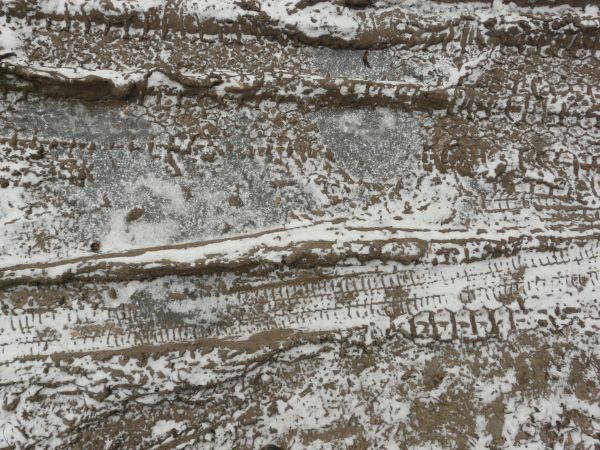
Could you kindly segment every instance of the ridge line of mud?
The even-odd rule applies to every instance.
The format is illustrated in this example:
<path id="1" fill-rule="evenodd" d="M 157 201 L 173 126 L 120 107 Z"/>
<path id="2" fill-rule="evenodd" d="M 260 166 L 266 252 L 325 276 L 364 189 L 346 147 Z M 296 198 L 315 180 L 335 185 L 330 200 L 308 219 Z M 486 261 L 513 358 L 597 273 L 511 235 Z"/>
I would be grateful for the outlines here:
<path id="1" fill-rule="evenodd" d="M 492 238 L 466 236 L 456 233 L 445 238 L 442 233 L 428 235 L 397 233 L 376 229 L 355 229 L 354 236 L 349 228 L 315 226 L 286 230 L 272 231 L 226 239 L 141 249 L 123 253 L 86 256 L 68 260 L 33 264 L 23 264 L 10 267 L 0 268 L 0 289 L 23 285 L 55 285 L 73 281 L 98 282 L 144 280 L 173 275 L 186 276 L 225 272 L 246 273 L 255 270 L 267 272 L 283 266 L 306 268 L 327 267 L 349 258 L 355 258 L 362 262 L 373 260 L 396 261 L 405 265 L 421 262 L 427 255 L 431 244 L 451 245 L 472 242 L 488 245 L 490 255 L 471 259 L 475 261 L 497 254 L 507 243 L 519 249 L 545 249 L 553 239 L 562 242 L 582 242 L 599 239 L 600 235 L 595 233 L 566 237 L 521 235 Z"/>
<path id="2" fill-rule="evenodd" d="M 426 47 L 438 44 L 446 45 L 451 41 L 467 41 L 478 45 L 497 44 L 520 47 L 524 45 L 540 46 L 542 42 L 562 48 L 598 49 L 597 31 L 600 26 L 600 20 L 591 16 L 585 22 L 576 14 L 564 14 L 559 17 L 539 16 L 523 11 L 519 14 L 522 18 L 535 23 L 537 28 L 522 25 L 521 21 L 498 23 L 498 19 L 484 20 L 479 17 L 463 14 L 459 16 L 440 19 L 436 16 L 420 14 L 398 8 L 369 8 L 354 13 L 353 20 L 360 25 L 352 36 L 343 36 L 348 31 L 316 27 L 304 30 L 291 23 L 281 23 L 281 18 L 270 15 L 261 8 L 260 2 L 240 2 L 236 17 L 220 20 L 214 17 L 200 17 L 204 11 L 185 11 L 186 2 L 168 2 L 161 8 L 154 7 L 144 11 L 139 10 L 117 11 L 111 14 L 99 9 L 72 11 L 66 7 L 62 12 L 47 12 L 25 0 L 21 0 L 0 12 L 0 15 L 33 21 L 45 21 L 49 28 L 53 22 L 64 23 L 64 31 L 71 32 L 75 21 L 84 25 L 85 32 L 89 33 L 94 25 L 104 27 L 104 33 L 118 27 L 123 29 L 124 37 L 128 39 L 132 30 L 140 30 L 145 35 L 152 30 L 160 31 L 164 39 L 169 32 L 196 35 L 212 35 L 221 37 L 225 35 L 251 35 L 278 41 L 287 41 L 296 44 L 344 49 L 385 48 L 396 45 L 404 45 L 410 48 L 422 45 Z M 299 11 L 297 6 L 287 12 L 292 15 Z M 417 27 L 413 26 L 417 18 L 423 23 Z M 370 23 L 378 20 L 382 23 L 372 27 Z M 524 5 L 531 6 L 527 0 L 519 0 Z M 581 6 L 582 2 L 575 0 L 576 5 Z M 570 4 L 566 1 L 559 4 Z"/>
<path id="3" fill-rule="evenodd" d="M 537 112 L 544 121 L 562 121 L 571 117 L 581 120 L 598 120 L 600 112 L 592 97 L 581 99 L 567 99 L 564 95 L 554 94 L 542 95 L 533 88 L 531 92 L 498 97 L 478 91 L 474 86 L 452 86 L 428 89 L 419 84 L 396 81 L 378 81 L 357 79 L 322 77 L 308 74 L 298 75 L 282 72 L 248 74 L 225 71 L 214 71 L 204 74 L 179 73 L 162 67 L 144 71 L 120 72 L 116 71 L 100 74 L 77 68 L 56 68 L 36 67 L 6 61 L 0 63 L 0 87 L 23 93 L 25 99 L 30 92 L 52 97 L 74 98 L 89 101 L 112 99 L 119 101 L 136 101 L 142 104 L 152 104 L 148 99 L 154 97 L 159 104 L 162 92 L 178 97 L 175 105 L 179 105 L 184 97 L 198 96 L 239 102 L 271 100 L 279 102 L 295 102 L 303 106 L 356 107 L 390 107 L 404 110 L 429 112 L 440 111 L 450 115 L 465 113 L 470 116 L 475 112 L 483 112 L 487 118 L 493 115 L 508 115 L 512 120 L 530 122 Z M 149 80 L 153 73 L 162 73 L 178 86 L 149 84 Z"/>
<path id="4" fill-rule="evenodd" d="M 416 110 L 446 110 L 453 92 L 449 89 L 437 89 L 427 90 L 422 86 L 414 83 L 373 81 L 357 79 L 332 78 L 309 75 L 300 76 L 289 73 L 271 73 L 247 74 L 224 71 L 215 71 L 205 74 L 187 74 L 159 68 L 141 72 L 111 72 L 107 74 L 96 74 L 82 69 L 33 67 L 19 63 L 2 62 L 0 66 L 0 86 L 25 93 L 34 92 L 50 96 L 74 98 L 93 101 L 109 98 L 126 101 L 136 99 L 142 103 L 145 97 L 162 91 L 179 97 L 196 95 L 237 100 L 241 102 L 252 100 L 294 101 L 300 103 L 337 106 L 351 105 L 370 106 L 393 106 Z M 161 72 L 180 85 L 180 89 L 162 85 L 149 85 L 149 79 L 154 72 Z M 23 82 L 30 83 L 26 87 Z"/>

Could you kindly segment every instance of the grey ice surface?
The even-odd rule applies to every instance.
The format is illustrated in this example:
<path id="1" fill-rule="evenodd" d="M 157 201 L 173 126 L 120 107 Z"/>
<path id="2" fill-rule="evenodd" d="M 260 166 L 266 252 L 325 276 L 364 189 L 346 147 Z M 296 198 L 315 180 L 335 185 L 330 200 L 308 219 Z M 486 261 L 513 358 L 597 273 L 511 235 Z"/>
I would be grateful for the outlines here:
<path id="1" fill-rule="evenodd" d="M 379 51 L 373 50 L 368 52 L 367 59 L 371 67 L 367 67 L 363 62 L 363 58 L 364 50 L 343 50 L 324 48 L 313 48 L 304 50 L 308 53 L 311 70 L 321 75 L 329 75 L 333 77 L 343 77 L 357 79 L 378 79 L 382 80 L 391 79 L 395 79 L 400 64 L 398 60 L 392 57 L 389 51 Z"/>
<path id="2" fill-rule="evenodd" d="M 134 107 L 115 109 L 103 104 L 94 106 L 61 100 L 31 99 L 22 103 L 6 103 L 0 117 L 4 138 L 17 132 L 20 137 L 37 137 L 41 140 L 56 140 L 67 144 L 46 148 L 46 156 L 39 164 L 58 164 L 62 161 L 85 169 L 88 174 L 83 183 L 75 183 L 42 170 L 40 184 L 24 192 L 24 209 L 30 204 L 45 204 L 44 210 L 7 225 L 4 231 L 5 242 L 19 241 L 10 248 L 20 254 L 10 257 L 33 257 L 42 251 L 32 235 L 44 240 L 44 255 L 62 258 L 89 252 L 92 243 L 99 242 L 104 252 L 208 239 L 247 233 L 259 229 L 283 226 L 299 216 L 317 209 L 322 197 L 308 186 L 307 175 L 293 164 L 277 165 L 268 153 L 263 156 L 248 150 L 269 147 L 269 138 L 260 136 L 262 124 L 258 112 L 231 110 L 218 136 L 198 146 L 223 150 L 213 161 L 202 160 L 198 154 L 169 153 L 165 147 L 170 135 L 178 132 L 177 124 L 157 119 L 138 119 L 139 110 Z M 385 108 L 363 110 L 345 109 L 323 109 L 313 113 L 320 145 L 330 149 L 334 156 L 334 165 L 345 170 L 358 182 L 356 190 L 347 196 L 357 200 L 370 196 L 362 181 L 390 184 L 413 177 L 418 169 L 422 140 L 417 119 L 409 113 Z M 144 214 L 136 221 L 127 221 L 127 214 L 134 208 L 143 208 Z M 96 142 L 95 148 L 67 145 L 70 141 Z M 183 174 L 176 177 L 167 158 L 173 158 Z M 340 203 L 334 213 L 346 214 L 348 206 Z M 317 159 L 312 170 L 322 170 Z M 148 141 L 157 142 L 151 152 Z M 127 148 L 130 142 L 134 143 L 134 151 Z"/>
<path id="3" fill-rule="evenodd" d="M 24 256 L 32 257 L 39 250 L 31 236 L 44 235 L 47 251 L 58 257 L 68 257 L 81 252 L 88 252 L 92 242 L 100 242 L 102 252 L 207 239 L 245 233 L 258 229 L 285 225 L 298 212 L 307 212 L 313 207 L 314 199 L 299 176 L 291 176 L 284 167 L 272 163 L 268 155 L 262 156 L 248 151 L 249 147 L 259 145 L 259 139 L 246 134 L 254 132 L 256 119 L 252 117 L 232 119 L 238 126 L 228 127 L 224 137 L 212 139 L 211 148 L 227 149 L 212 162 L 203 161 L 198 154 L 187 155 L 174 152 L 170 155 L 181 170 L 182 176 L 174 176 L 165 146 L 158 145 L 149 152 L 148 141 L 167 143 L 168 139 L 164 129 L 176 130 L 176 126 L 137 118 L 135 108 L 116 110 L 101 106 L 86 106 L 66 101 L 32 100 L 18 104 L 6 104 L 0 114 L 1 135 L 8 138 L 17 131 L 20 139 L 36 136 L 41 140 L 94 142 L 97 147 L 63 146 L 46 148 L 46 161 L 69 161 L 87 169 L 88 175 L 84 183 L 79 185 L 45 173 L 39 185 L 25 192 L 24 205 L 45 202 L 49 205 L 42 213 L 12 223 L 3 231 L 6 240 L 11 233 L 20 244 L 10 246 Z M 126 221 L 127 213 L 134 208 L 142 208 L 145 212 L 137 221 Z M 136 149 L 131 152 L 126 145 L 133 141 Z"/>
<path id="4" fill-rule="evenodd" d="M 404 111 L 385 108 L 368 109 L 322 109 L 315 113 L 323 143 L 333 152 L 336 163 L 342 167 L 353 177 L 365 181 L 394 184 L 397 179 L 414 175 L 420 166 L 419 160 L 423 145 L 423 140 L 418 121 L 412 114 Z"/>
<path id="5" fill-rule="evenodd" d="M 95 180 L 81 189 L 68 189 L 65 193 L 74 197 L 82 206 L 87 203 L 99 203 L 104 195 L 112 202 L 112 209 L 82 218 L 87 224 L 86 229 L 97 230 L 100 239 L 109 235 L 112 242 L 126 236 L 130 244 L 153 242 L 163 243 L 201 239 L 218 236 L 246 232 L 252 229 L 280 224 L 286 221 L 291 210 L 309 206 L 309 199 L 295 183 L 277 183 L 285 179 L 285 175 L 274 170 L 259 157 L 234 152 L 209 165 L 179 158 L 178 162 L 185 175 L 181 177 L 172 177 L 165 174 L 165 163 L 144 152 L 117 151 L 103 148 L 87 158 Z M 137 221 L 129 224 L 125 220 L 126 212 L 134 207 L 143 208 L 146 213 Z M 232 196 L 235 200 L 230 205 Z"/>
<path id="6" fill-rule="evenodd" d="M 151 132 L 154 128 L 149 121 L 130 114 L 123 113 L 113 108 L 99 104 L 92 105 L 84 103 L 55 99 L 51 102 L 35 101 L 0 103 L 0 124 L 5 132 L 10 130 L 22 137 L 29 137 L 36 136 L 40 139 L 58 139 L 100 143 L 105 144 L 124 144 L 133 139 L 147 141 Z"/>
<path id="7" fill-rule="evenodd" d="M 456 65 L 451 56 L 437 53 L 430 53 L 416 54 L 405 49 L 394 47 L 385 49 L 379 50 L 369 50 L 366 57 L 370 67 L 366 66 L 363 60 L 364 50 L 344 50 L 324 48 L 310 48 L 304 49 L 307 62 L 307 69 L 316 74 L 322 76 L 378 81 L 393 81 L 407 83 L 417 83 L 429 88 L 438 87 L 449 82 L 450 74 L 456 70 Z"/>

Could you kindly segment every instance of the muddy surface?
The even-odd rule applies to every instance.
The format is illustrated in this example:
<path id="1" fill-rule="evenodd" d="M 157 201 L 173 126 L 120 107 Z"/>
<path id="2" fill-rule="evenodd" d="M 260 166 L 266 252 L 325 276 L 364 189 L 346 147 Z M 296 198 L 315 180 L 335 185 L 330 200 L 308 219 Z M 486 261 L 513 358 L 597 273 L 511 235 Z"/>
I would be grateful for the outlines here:
<path id="1" fill-rule="evenodd" d="M 362 8 L 342 0 L 285 2 L 274 1 L 13 0 L 0 7 L 0 448 L 258 448 L 271 443 L 285 449 L 597 448 L 600 444 L 600 281 L 598 273 L 600 250 L 600 5 L 593 1 L 546 1 L 498 2 L 377 0 Z"/>

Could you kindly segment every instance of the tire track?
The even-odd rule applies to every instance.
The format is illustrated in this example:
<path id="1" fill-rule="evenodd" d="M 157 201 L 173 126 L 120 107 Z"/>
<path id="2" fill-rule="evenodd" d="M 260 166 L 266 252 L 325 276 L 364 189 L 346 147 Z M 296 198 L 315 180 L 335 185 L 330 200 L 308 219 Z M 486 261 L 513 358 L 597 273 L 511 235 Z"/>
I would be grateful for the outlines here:
<path id="1" fill-rule="evenodd" d="M 557 329 L 570 321 L 573 313 L 563 314 L 553 312 L 576 303 L 578 311 L 589 306 L 598 283 L 598 245 L 594 243 L 586 248 L 543 254 L 522 255 L 485 262 L 443 267 L 418 269 L 386 274 L 339 275 L 331 279 L 317 282 L 283 284 L 275 287 L 256 287 L 237 292 L 232 291 L 194 300 L 189 311 L 177 317 L 175 326 L 155 321 L 130 301 L 116 309 L 95 309 L 81 302 L 78 309 L 57 308 L 50 312 L 35 314 L 13 310 L 0 318 L 0 356 L 4 361 L 27 356 L 51 354 L 55 352 L 83 352 L 115 349 L 142 345 L 192 341 L 202 338 L 221 339 L 246 336 L 275 329 L 292 329 L 304 332 L 341 330 L 349 328 L 368 326 L 383 330 L 395 329 L 411 339 L 468 340 L 492 337 L 503 338 L 516 331 L 538 327 L 543 320 L 548 327 Z M 55 337 L 38 338 L 39 332 L 54 329 Z M 163 295 L 159 292 L 151 298 L 158 305 Z M 568 296 L 575 298 L 569 303 L 563 300 Z M 18 339 L 13 338 L 16 331 L 20 333 Z"/>

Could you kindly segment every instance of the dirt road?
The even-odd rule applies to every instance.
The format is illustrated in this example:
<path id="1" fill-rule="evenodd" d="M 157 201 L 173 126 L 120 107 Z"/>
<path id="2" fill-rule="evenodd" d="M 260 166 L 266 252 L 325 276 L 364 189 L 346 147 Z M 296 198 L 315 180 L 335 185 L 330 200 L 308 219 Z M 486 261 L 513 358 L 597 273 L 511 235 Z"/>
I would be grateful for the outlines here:
<path id="1" fill-rule="evenodd" d="M 598 2 L 573 0 L 501 2 L 378 0 L 372 2 L 245 0 L 11 0 L 0 7 L 0 444 L 9 448 L 259 448 L 270 443 L 285 449 L 308 448 L 596 448 L 600 443 L 599 267 L 600 207 L 600 19 Z"/>

